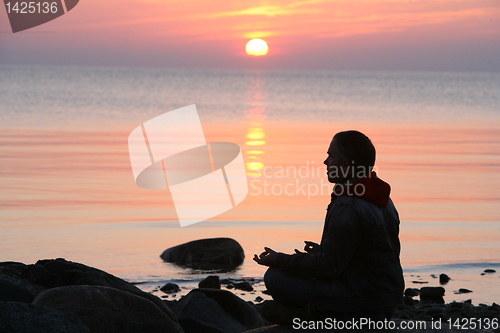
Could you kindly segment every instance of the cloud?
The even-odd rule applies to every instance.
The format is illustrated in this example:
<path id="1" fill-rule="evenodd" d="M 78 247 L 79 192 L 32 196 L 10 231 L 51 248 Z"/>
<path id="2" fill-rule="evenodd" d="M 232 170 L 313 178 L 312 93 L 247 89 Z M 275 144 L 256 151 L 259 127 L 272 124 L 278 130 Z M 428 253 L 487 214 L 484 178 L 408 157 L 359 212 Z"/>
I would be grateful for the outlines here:
<path id="1" fill-rule="evenodd" d="M 317 8 L 303 9 L 297 8 L 302 6 L 309 5 L 319 3 L 325 1 L 319 0 L 311 0 L 309 1 L 300 1 L 289 4 L 283 5 L 269 5 L 254 7 L 247 8 L 242 10 L 219 13 L 212 16 L 215 17 L 240 16 L 254 15 L 267 16 L 273 17 L 276 16 L 280 16 L 302 14 L 309 14 L 320 13 L 324 10 Z"/>
<path id="2" fill-rule="evenodd" d="M 500 10 L 493 8 L 479 8 L 477 9 L 471 9 L 449 12 L 408 13 L 395 13 L 379 15 L 372 15 L 356 17 L 342 18 L 324 20 L 324 23 L 328 23 L 336 27 L 335 31 L 326 31 L 322 33 L 317 33 L 316 37 L 321 38 L 340 37 L 352 35 L 372 33 L 381 33 L 405 30 L 407 28 L 417 26 L 424 26 L 449 23 L 471 19 L 478 19 L 488 16 L 495 12 L 500 14 Z"/>

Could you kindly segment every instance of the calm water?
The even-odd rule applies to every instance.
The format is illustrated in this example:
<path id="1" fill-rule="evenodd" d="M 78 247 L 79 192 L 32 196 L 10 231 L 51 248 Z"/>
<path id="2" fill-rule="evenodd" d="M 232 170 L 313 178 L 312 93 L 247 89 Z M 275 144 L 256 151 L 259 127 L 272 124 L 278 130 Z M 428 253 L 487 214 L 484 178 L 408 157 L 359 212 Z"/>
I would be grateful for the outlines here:
<path id="1" fill-rule="evenodd" d="M 244 246 L 247 259 L 240 269 L 230 276 L 261 277 L 265 269 L 253 263 L 251 257 L 266 245 L 287 253 L 302 246 L 302 240 L 319 241 L 331 186 L 324 180 L 325 172 L 322 162 L 332 134 L 345 129 L 357 129 L 366 133 L 376 145 L 379 175 L 392 185 L 392 197 L 399 210 L 401 219 L 402 260 L 408 286 L 439 285 L 432 274 L 448 273 L 453 279 L 447 287 L 446 301 L 472 298 L 474 303 L 500 302 L 500 176 L 500 73 L 281 72 L 49 67 L 0 67 L 0 261 L 13 260 L 32 263 L 41 258 L 63 257 L 97 267 L 132 281 L 147 281 L 141 287 L 147 290 L 172 279 L 191 287 L 204 276 L 162 263 L 158 255 L 166 248 L 189 240 L 208 237 L 233 237 Z M 213 219 L 185 228 L 179 228 L 169 192 L 145 190 L 134 185 L 126 140 L 131 130 L 152 117 L 188 104 L 196 104 L 208 141 L 231 141 L 242 146 L 250 184 L 250 194 L 241 205 Z M 452 294 L 461 287 L 475 291 L 466 295 Z M 480 275 L 485 268 L 498 269 L 496 274 Z M 288 185 L 292 192 L 279 191 Z"/>

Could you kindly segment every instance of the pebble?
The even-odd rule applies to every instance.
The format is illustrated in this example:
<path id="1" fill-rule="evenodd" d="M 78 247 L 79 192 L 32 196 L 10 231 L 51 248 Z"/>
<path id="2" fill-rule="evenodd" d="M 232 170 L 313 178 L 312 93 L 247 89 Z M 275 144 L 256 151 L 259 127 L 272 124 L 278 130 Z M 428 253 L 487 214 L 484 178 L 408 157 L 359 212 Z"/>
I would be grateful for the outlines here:
<path id="1" fill-rule="evenodd" d="M 160 288 L 161 291 L 167 293 L 175 293 L 180 291 L 181 290 L 177 284 L 173 283 L 168 283 L 166 284 Z"/>
<path id="2" fill-rule="evenodd" d="M 419 290 L 414 288 L 408 288 L 404 291 L 404 295 L 410 297 L 416 296 L 420 294 Z"/>
<path id="3" fill-rule="evenodd" d="M 473 292 L 474 291 L 464 288 L 460 288 L 459 290 L 454 292 L 456 294 L 461 294 Z"/>
<path id="4" fill-rule="evenodd" d="M 440 284 L 444 284 L 448 283 L 451 279 L 448 275 L 443 273 L 444 274 L 440 274 L 439 278 Z"/>
<path id="5" fill-rule="evenodd" d="M 442 287 L 422 287 L 420 291 L 420 295 L 421 299 L 424 298 L 429 298 L 440 297 L 444 296 L 445 292 L 445 289 Z"/>
<path id="6" fill-rule="evenodd" d="M 404 296 L 404 304 L 406 304 L 412 306 L 416 303 L 415 302 L 413 298 L 409 296 Z"/>
<path id="7" fill-rule="evenodd" d="M 234 287 L 237 289 L 250 292 L 250 291 L 254 291 L 254 289 L 251 284 L 247 281 L 243 281 L 245 282 L 241 282 L 234 284 Z"/>

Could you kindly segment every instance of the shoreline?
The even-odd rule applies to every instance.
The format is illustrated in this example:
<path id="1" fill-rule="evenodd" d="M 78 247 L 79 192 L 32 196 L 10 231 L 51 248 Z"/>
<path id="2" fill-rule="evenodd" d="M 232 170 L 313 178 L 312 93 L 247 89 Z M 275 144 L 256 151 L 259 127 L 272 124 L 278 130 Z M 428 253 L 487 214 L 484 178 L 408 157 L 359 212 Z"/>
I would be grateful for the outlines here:
<path id="1" fill-rule="evenodd" d="M 173 285 L 167 286 L 155 286 L 155 290 L 147 291 L 138 289 L 149 285 L 139 282 L 131 283 L 101 270 L 60 258 L 41 260 L 29 265 L 15 262 L 0 262 L 0 305 L 4 310 L 0 314 L 0 331 L 3 323 L 21 323 L 28 326 L 48 319 L 41 312 L 56 311 L 50 314 L 60 319 L 50 325 L 77 325 L 82 333 L 86 327 L 92 332 L 135 332 L 139 329 L 145 333 L 168 327 L 169 332 L 196 332 L 211 329 L 215 332 L 244 332 L 256 329 L 260 332 L 291 331 L 289 326 L 271 326 L 264 309 L 265 303 L 269 304 L 271 297 L 264 293 L 264 282 L 258 278 L 214 278 L 204 280 L 201 284 L 202 288 L 190 288 Z M 469 302 L 451 302 L 438 304 L 433 301 L 419 300 L 415 288 L 410 288 L 405 291 L 405 302 L 399 306 L 391 319 L 396 322 L 407 321 L 444 321 L 462 318 L 479 318 L 500 319 L 500 306 L 494 302 L 490 305 L 482 304 L 476 306 Z M 155 330 L 144 329 L 151 325 L 156 326 Z M 123 328 L 129 317 L 131 321 L 125 329 Z M 106 319 L 103 323 L 103 313 L 106 313 Z"/>
<path id="2" fill-rule="evenodd" d="M 445 290 L 444 299 L 446 303 L 466 301 L 470 299 L 474 305 L 484 304 L 491 305 L 500 302 L 500 295 L 495 288 L 500 282 L 500 263 L 477 262 L 477 263 L 466 263 L 467 266 L 472 268 L 462 269 L 462 263 L 453 263 L 441 265 L 415 266 L 407 271 L 403 267 L 405 282 L 405 288 L 438 287 L 442 286 Z M 269 296 L 261 293 L 266 289 L 262 280 L 263 274 L 259 276 L 242 276 L 238 274 L 210 272 L 197 271 L 193 272 L 186 269 L 187 274 L 179 274 L 178 269 L 176 276 L 170 279 L 166 278 L 151 280 L 129 281 L 142 290 L 153 294 L 163 299 L 169 300 L 186 295 L 191 290 L 197 288 L 198 283 L 210 275 L 219 275 L 221 279 L 230 278 L 236 280 L 245 280 L 254 282 L 255 292 L 238 291 L 238 296 L 247 301 L 253 301 L 258 295 L 267 300 L 271 300 Z M 169 282 L 176 283 L 181 287 L 181 291 L 173 297 L 160 292 L 160 287 Z M 439 274 L 447 274 L 451 279 L 443 285 L 439 281 Z M 457 292 L 461 289 L 472 290 L 468 293 Z M 419 267 L 429 268 L 421 272 L 417 271 Z M 485 273 L 488 269 L 496 270 L 495 272 Z M 447 269 L 440 269 L 435 267 L 447 267 Z M 222 285 L 222 289 L 231 290 L 226 288 Z M 165 265 L 174 265 L 169 263 Z"/>

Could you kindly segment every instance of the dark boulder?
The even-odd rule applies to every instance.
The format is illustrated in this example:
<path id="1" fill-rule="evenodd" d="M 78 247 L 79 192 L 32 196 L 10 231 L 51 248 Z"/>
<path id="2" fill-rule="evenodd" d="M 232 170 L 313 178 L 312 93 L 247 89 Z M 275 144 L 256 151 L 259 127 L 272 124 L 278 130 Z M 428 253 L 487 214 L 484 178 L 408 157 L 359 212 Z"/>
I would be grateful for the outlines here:
<path id="1" fill-rule="evenodd" d="M 194 289 L 190 293 L 174 304 L 172 308 L 178 317 L 179 322 L 187 333 L 194 332 L 241 332 L 258 327 L 264 326 L 264 321 L 255 308 L 229 291 L 213 289 Z"/>
<path id="2" fill-rule="evenodd" d="M 226 290 L 206 289 L 195 289 L 190 292 L 193 293 L 202 293 L 214 300 L 227 312 L 234 318 L 235 318 L 246 327 L 249 329 L 259 327 L 264 325 L 264 322 L 259 312 L 251 305 L 231 292 Z"/>
<path id="3" fill-rule="evenodd" d="M 90 333 L 90 330 L 78 318 L 75 314 L 61 311 L 50 308 L 19 302 L 0 302 L 0 332 L 31 333 L 31 332 L 44 333 Z"/>
<path id="4" fill-rule="evenodd" d="M 164 261 L 176 264 L 181 266 L 195 269 L 208 270 L 229 271 L 233 270 L 243 263 L 244 257 L 244 253 L 243 249 L 239 243 L 233 239 L 227 238 L 214 238 L 210 239 L 205 239 L 197 240 L 175 246 L 164 251 L 160 256 Z"/>
<path id="5" fill-rule="evenodd" d="M 211 333 L 236 333 L 245 331 L 246 329 L 242 324 L 228 314 L 223 308 L 219 306 L 215 300 L 211 299 L 204 294 L 200 293 L 196 293 L 192 294 L 189 294 L 183 298 L 172 307 L 177 316 L 180 324 L 186 333 L 210 332 Z"/>
<path id="6" fill-rule="evenodd" d="M 64 259 L 59 258 L 57 259 L 40 260 L 33 265 L 28 265 L 23 275 L 29 280 L 46 288 L 51 288 L 72 285 L 90 285 L 110 287 L 129 292 L 136 295 L 144 298 L 153 302 L 165 313 L 175 320 L 175 316 L 171 310 L 157 297 L 141 290 L 135 286 L 119 278 L 104 271 L 75 262 L 67 261 Z"/>
<path id="7" fill-rule="evenodd" d="M 0 301 L 9 301 L 30 303 L 33 301 L 34 297 L 30 292 L 21 285 L 10 280 L 0 278 Z"/>
<path id="8" fill-rule="evenodd" d="M 204 288 L 219 289 L 221 288 L 221 283 L 219 277 L 220 276 L 212 275 L 207 277 L 198 284 L 199 289 L 200 288 Z"/>
<path id="9" fill-rule="evenodd" d="M 25 276 L 28 266 L 24 264 L 16 262 L 0 262 L 0 301 L 16 301 L 30 303 L 36 296 L 36 295 L 45 290 L 45 288 L 29 280 Z"/>
<path id="10" fill-rule="evenodd" d="M 122 290 L 100 286 L 81 286 L 68 286 L 49 289 L 39 294 L 32 304 L 74 313 L 93 333 L 103 332 L 101 333 L 116 332 L 129 333 L 141 332 L 145 333 L 152 332 L 182 332 L 181 327 L 164 312 L 157 307 L 154 303 L 144 298 Z"/>

